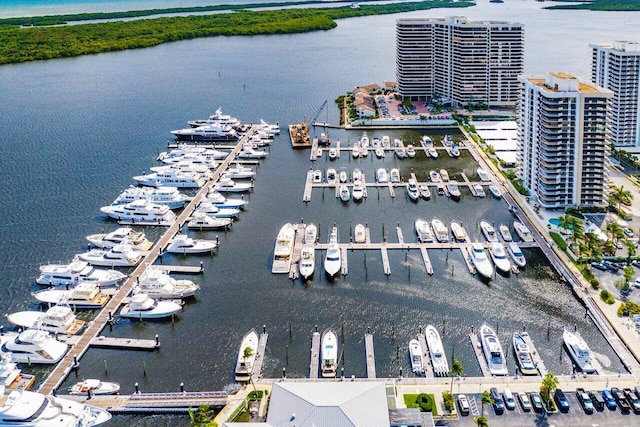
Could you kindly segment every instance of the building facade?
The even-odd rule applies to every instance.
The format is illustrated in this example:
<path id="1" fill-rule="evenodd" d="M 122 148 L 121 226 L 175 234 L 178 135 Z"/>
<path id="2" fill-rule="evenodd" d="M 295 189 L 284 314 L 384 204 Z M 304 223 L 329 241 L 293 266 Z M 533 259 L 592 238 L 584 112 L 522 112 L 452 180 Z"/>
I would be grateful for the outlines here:
<path id="1" fill-rule="evenodd" d="M 524 29 L 522 24 L 507 22 L 481 21 L 468 21 L 465 17 L 452 16 L 444 19 L 398 19 L 396 25 L 396 74 L 399 94 L 403 99 L 414 100 L 430 100 L 436 97 L 457 106 L 465 106 L 471 103 L 484 103 L 491 107 L 514 107 L 518 99 L 519 87 L 517 77 L 524 71 Z"/>
<path id="2" fill-rule="evenodd" d="M 518 130 L 518 144 L 517 151 L 518 169 L 517 173 L 524 187 L 528 189 L 532 198 L 545 208 L 588 207 L 606 207 L 606 191 L 609 173 L 607 163 L 609 152 L 608 138 L 605 125 L 607 120 L 607 100 L 613 95 L 611 91 L 581 80 L 567 73 L 550 72 L 545 76 L 520 76 L 521 94 L 517 112 Z"/>
<path id="3" fill-rule="evenodd" d="M 592 44 L 592 81 L 598 85 L 612 91 L 614 95 L 609 99 L 608 128 L 610 140 L 616 147 L 640 147 L 640 89 L 640 43 L 625 41 L 618 41 L 613 44 Z"/>

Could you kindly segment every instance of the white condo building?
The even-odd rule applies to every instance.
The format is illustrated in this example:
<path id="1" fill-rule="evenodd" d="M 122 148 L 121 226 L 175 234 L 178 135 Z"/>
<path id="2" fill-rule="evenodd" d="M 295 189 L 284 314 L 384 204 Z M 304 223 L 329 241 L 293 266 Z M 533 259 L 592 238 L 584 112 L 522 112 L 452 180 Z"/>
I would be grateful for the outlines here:
<path id="1" fill-rule="evenodd" d="M 624 41 L 617 41 L 613 44 L 592 44 L 592 81 L 598 85 L 612 91 L 614 96 L 609 100 L 608 129 L 611 143 L 618 147 L 640 147 L 640 89 L 640 43 Z"/>
<path id="2" fill-rule="evenodd" d="M 451 16 L 443 19 L 399 19 L 396 23 L 396 73 L 399 94 L 403 99 L 416 100 L 430 100 L 434 95 L 459 106 L 466 105 L 471 102 L 482 102 L 494 107 L 512 107 L 517 103 L 519 86 L 517 78 L 524 71 L 524 30 L 522 24 L 509 22 L 483 21 L 468 21 L 465 17 Z"/>
<path id="3" fill-rule="evenodd" d="M 552 72 L 544 76 L 520 76 L 521 96 L 517 111 L 518 131 L 518 178 L 522 179 L 523 186 L 529 190 L 532 198 L 545 208 L 588 207 L 605 207 L 608 176 L 607 161 L 609 150 L 606 128 L 607 114 L 607 100 L 613 95 L 611 91 L 600 87 L 590 82 L 583 81 L 567 73 Z"/>

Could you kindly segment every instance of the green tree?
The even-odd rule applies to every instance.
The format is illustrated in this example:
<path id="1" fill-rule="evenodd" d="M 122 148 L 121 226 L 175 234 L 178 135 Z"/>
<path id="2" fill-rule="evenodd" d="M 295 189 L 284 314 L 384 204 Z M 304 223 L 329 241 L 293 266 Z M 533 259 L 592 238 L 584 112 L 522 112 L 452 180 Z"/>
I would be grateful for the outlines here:
<path id="1" fill-rule="evenodd" d="M 625 244 L 627 248 L 627 264 L 631 264 L 632 258 L 635 257 L 636 253 L 637 253 L 635 244 L 627 239 L 626 241 L 625 239 Z"/>
<path id="2" fill-rule="evenodd" d="M 623 275 L 626 282 L 627 283 L 629 283 L 633 277 L 634 275 L 634 271 L 633 267 L 628 266 L 623 269 Z"/>
<path id="3" fill-rule="evenodd" d="M 491 405 L 495 403 L 495 401 L 492 396 L 490 392 L 488 390 L 484 390 L 481 397 L 482 411 L 482 416 L 484 416 L 485 410 L 485 404 Z"/>
<path id="4" fill-rule="evenodd" d="M 544 397 L 546 402 L 550 402 L 552 394 L 556 389 L 559 383 L 559 381 L 553 372 L 548 372 L 543 379 L 540 388 L 540 394 Z"/>
<path id="5" fill-rule="evenodd" d="M 443 402 L 446 410 L 450 412 L 453 411 L 454 407 L 454 399 L 453 394 L 446 390 L 442 392 Z"/>
<path id="6" fill-rule="evenodd" d="M 474 417 L 474 421 L 478 427 L 489 427 L 488 419 L 483 415 L 475 418 Z"/>
<path id="7" fill-rule="evenodd" d="M 620 203 L 629 204 L 633 198 L 633 193 L 629 190 L 625 190 L 623 185 L 619 187 L 614 187 L 614 188 L 611 194 L 617 202 L 618 209 L 620 209 Z"/>

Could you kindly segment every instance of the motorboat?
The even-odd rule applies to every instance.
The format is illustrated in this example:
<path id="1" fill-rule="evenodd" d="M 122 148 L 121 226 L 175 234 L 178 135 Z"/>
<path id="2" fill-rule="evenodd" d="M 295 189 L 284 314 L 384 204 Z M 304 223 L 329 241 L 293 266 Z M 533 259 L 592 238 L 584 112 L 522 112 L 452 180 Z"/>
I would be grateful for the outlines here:
<path id="1" fill-rule="evenodd" d="M 442 180 L 440 173 L 436 171 L 432 170 L 429 172 L 431 182 L 435 183 L 439 183 L 443 181 Z"/>
<path id="2" fill-rule="evenodd" d="M 300 274 L 305 280 L 311 278 L 315 271 L 315 251 L 313 246 L 307 245 L 302 247 L 300 254 L 299 268 Z"/>
<path id="3" fill-rule="evenodd" d="M 329 328 L 324 331 L 321 338 L 321 374 L 323 378 L 332 378 L 336 377 L 338 356 L 338 343 L 337 336 L 334 330 Z"/>
<path id="4" fill-rule="evenodd" d="M 32 293 L 33 297 L 42 304 L 50 305 L 59 304 L 65 304 L 77 309 L 93 309 L 102 308 L 109 300 L 109 295 L 104 293 L 94 284 L 87 282 L 82 282 L 72 289 L 67 290 L 57 289 L 52 289 L 41 291 L 36 293 Z"/>
<path id="5" fill-rule="evenodd" d="M 355 142 L 351 150 L 353 159 L 354 158 L 358 158 L 360 156 L 361 152 L 361 148 L 359 144 L 359 142 Z"/>
<path id="6" fill-rule="evenodd" d="M 136 249 L 133 245 L 127 243 L 123 243 L 107 249 L 92 249 L 87 252 L 76 255 L 80 260 L 88 262 L 90 264 L 98 266 L 117 267 L 132 267 L 138 265 L 144 256 L 142 252 Z"/>
<path id="7" fill-rule="evenodd" d="M 433 145 L 433 141 L 432 140 L 429 136 L 425 135 L 424 134 L 421 138 L 421 144 L 426 147 L 432 146 Z"/>
<path id="8" fill-rule="evenodd" d="M 438 153 L 437 149 L 433 146 L 431 146 L 427 148 L 427 156 L 436 159 L 434 158 L 438 158 Z"/>
<path id="9" fill-rule="evenodd" d="M 254 186 L 250 183 L 236 182 L 231 179 L 225 178 L 220 180 L 214 185 L 214 189 L 219 192 L 246 192 L 250 191 Z"/>
<path id="10" fill-rule="evenodd" d="M 432 227 L 437 241 L 441 243 L 449 242 L 449 234 L 448 229 L 441 220 L 434 218 L 431 222 Z"/>
<path id="11" fill-rule="evenodd" d="M 317 228 L 314 223 L 309 223 L 305 225 L 304 234 L 304 243 L 308 245 L 312 245 L 316 243 L 317 237 Z"/>
<path id="12" fill-rule="evenodd" d="M 257 150 L 250 146 L 243 146 L 242 150 L 238 153 L 237 158 L 240 159 L 262 159 L 267 158 L 268 152 L 263 150 Z"/>
<path id="13" fill-rule="evenodd" d="M 280 134 L 280 127 L 278 123 L 275 124 L 269 123 L 261 119 L 259 124 L 257 125 L 259 130 L 260 130 L 271 136 Z"/>
<path id="14" fill-rule="evenodd" d="M 228 126 L 234 129 L 236 129 L 242 126 L 242 122 L 236 118 L 229 115 L 223 114 L 221 107 L 216 110 L 214 114 L 210 115 L 208 119 L 201 119 L 188 121 L 189 127 L 195 128 L 206 125 L 212 125 L 214 124 L 222 126 Z M 259 125 L 262 126 L 266 126 L 267 129 L 271 129 L 271 125 L 267 123 Z"/>
<path id="15" fill-rule="evenodd" d="M 152 298 L 157 299 L 182 299 L 192 297 L 201 287 L 190 280 L 184 279 L 178 280 L 172 277 L 165 271 L 157 267 L 149 266 L 139 278 L 136 285 L 136 292 L 143 293 Z"/>
<path id="16" fill-rule="evenodd" d="M 136 231 L 129 227 L 121 227 L 109 233 L 89 235 L 86 238 L 92 245 L 98 248 L 111 248 L 124 242 L 129 243 L 139 250 L 145 251 L 150 249 L 153 244 L 148 240 L 143 232 Z"/>
<path id="17" fill-rule="evenodd" d="M 500 224 L 499 228 L 499 232 L 502 238 L 505 242 L 510 242 L 513 240 L 508 226 L 504 224 Z"/>
<path id="18" fill-rule="evenodd" d="M 357 202 L 362 200 L 364 196 L 364 184 L 363 186 L 361 179 L 360 181 L 359 179 L 354 181 L 352 188 L 352 195 L 353 199 Z"/>
<path id="19" fill-rule="evenodd" d="M 422 361 L 422 357 L 423 351 L 421 345 L 417 339 L 412 339 L 409 343 L 409 355 L 411 363 L 412 372 L 418 375 L 422 375 L 424 373 L 424 369 Z"/>
<path id="20" fill-rule="evenodd" d="M 388 174 L 386 169 L 382 168 L 378 168 L 376 172 L 376 179 L 378 183 L 387 183 L 389 180 Z"/>
<path id="21" fill-rule="evenodd" d="M 507 247 L 507 250 L 513 261 L 518 267 L 525 267 L 526 263 L 526 259 L 518 245 L 514 242 L 510 242 Z"/>
<path id="22" fill-rule="evenodd" d="M 385 150 L 383 147 L 377 147 L 374 152 L 377 158 L 385 158 L 386 155 Z"/>
<path id="23" fill-rule="evenodd" d="M 203 153 L 207 151 L 207 148 L 195 145 L 191 145 L 186 143 L 179 143 L 176 148 L 171 149 L 170 151 L 160 152 L 157 157 L 157 160 L 162 162 L 166 159 L 172 159 L 179 158 L 185 155 L 195 155 Z"/>
<path id="24" fill-rule="evenodd" d="M 115 286 L 127 277 L 124 273 L 116 270 L 110 270 L 98 269 L 92 266 L 87 261 L 82 261 L 76 258 L 70 264 L 48 264 L 40 267 L 40 274 L 36 279 L 36 283 L 41 285 L 56 286 L 73 286 L 81 282 L 90 282 L 102 287 Z"/>
<path id="25" fill-rule="evenodd" d="M 570 332 L 565 329 L 563 333 L 563 341 L 571 357 L 582 373 L 595 373 L 596 371 L 592 361 L 591 351 L 584 340 L 576 334 Z"/>
<path id="26" fill-rule="evenodd" d="M 33 329 L 28 329 L 22 332 L 6 332 L 0 336 L 1 347 L 1 351 L 11 353 L 14 361 L 18 363 L 39 364 L 54 364 L 60 361 L 68 351 L 68 345 L 55 339 L 49 332 L 43 330 Z"/>
<path id="27" fill-rule="evenodd" d="M 124 305 L 120 312 L 120 317 L 139 319 L 159 319 L 175 315 L 182 310 L 182 304 L 172 300 L 156 300 L 144 293 L 137 293 L 130 298 L 130 302 Z"/>
<path id="28" fill-rule="evenodd" d="M 471 187 L 475 196 L 480 198 L 484 198 L 486 197 L 486 193 L 482 185 L 478 183 L 474 183 Z"/>
<path id="29" fill-rule="evenodd" d="M 440 169 L 439 172 L 441 179 L 442 182 L 449 182 L 450 178 L 447 170 L 445 169 Z"/>
<path id="30" fill-rule="evenodd" d="M 480 227 L 482 231 L 483 234 L 488 242 L 498 242 L 498 236 L 495 229 L 492 224 L 491 224 L 487 221 L 481 221 L 480 223 Z"/>
<path id="31" fill-rule="evenodd" d="M 478 177 L 481 181 L 486 182 L 490 181 L 490 177 L 488 171 L 482 168 L 477 168 L 476 172 L 477 172 Z"/>
<path id="32" fill-rule="evenodd" d="M 474 242 L 469 250 L 470 258 L 477 272 L 483 277 L 490 280 L 492 278 L 494 271 L 493 267 L 487 255 L 484 247 L 480 243 Z"/>
<path id="33" fill-rule="evenodd" d="M 257 174 L 254 168 L 237 164 L 236 165 L 228 168 L 223 172 L 223 177 L 233 179 L 253 179 Z"/>
<path id="34" fill-rule="evenodd" d="M 120 390 L 120 386 L 118 383 L 102 381 L 98 379 L 85 379 L 68 388 L 69 395 L 108 395 L 117 394 Z"/>
<path id="35" fill-rule="evenodd" d="M 400 173 L 398 169 L 396 168 L 392 168 L 389 173 L 389 179 L 391 183 L 399 183 L 401 180 Z"/>
<path id="36" fill-rule="evenodd" d="M 169 173 L 174 171 L 178 171 L 189 174 L 192 174 L 201 178 L 206 181 L 212 178 L 213 176 L 212 172 L 209 166 L 201 163 L 195 163 L 188 160 L 183 160 L 178 162 L 157 166 L 151 167 L 150 170 L 155 173 Z M 151 185 L 149 186 L 155 187 L 155 185 Z"/>
<path id="37" fill-rule="evenodd" d="M 450 156 L 456 158 L 460 156 L 460 151 L 458 146 L 454 143 L 452 143 L 451 147 L 449 147 L 447 151 Z"/>
<path id="38" fill-rule="evenodd" d="M 216 218 L 212 217 L 200 212 L 201 213 L 196 213 L 190 218 L 192 218 L 187 224 L 187 228 L 201 231 L 206 230 L 212 230 L 225 229 L 231 225 L 233 221 L 231 218 Z"/>
<path id="39" fill-rule="evenodd" d="M 321 183 L 323 175 L 321 170 L 319 169 L 317 169 L 313 171 L 312 176 L 312 182 L 315 183 Z"/>
<path id="40" fill-rule="evenodd" d="M 426 243 L 433 242 L 434 239 L 430 224 L 423 219 L 418 218 L 414 224 L 415 228 L 418 238 L 419 242 Z"/>
<path id="41" fill-rule="evenodd" d="M 34 427 L 69 426 L 97 426 L 103 424 L 111 419 L 111 415 L 105 410 L 71 400 L 24 390 L 13 390 L 7 395 L 1 396 L 2 406 L 0 406 L 0 426 L 29 426 Z"/>
<path id="42" fill-rule="evenodd" d="M 407 157 L 406 150 L 403 141 L 400 139 L 396 138 L 393 142 L 393 146 L 395 153 L 396 157 L 400 159 Z"/>
<path id="43" fill-rule="evenodd" d="M 406 184 L 406 188 L 407 194 L 411 200 L 416 201 L 420 198 L 420 193 L 416 182 L 414 178 L 410 178 Z"/>
<path id="44" fill-rule="evenodd" d="M 498 199 L 502 197 L 502 193 L 498 187 L 498 186 L 494 184 L 490 184 L 488 187 L 489 191 L 493 197 Z"/>
<path id="45" fill-rule="evenodd" d="M 492 259 L 494 263 L 497 270 L 505 274 L 510 272 L 512 267 L 508 257 L 507 253 L 503 244 L 499 242 L 493 242 L 489 250 Z"/>
<path id="46" fill-rule="evenodd" d="M 431 195 L 431 192 L 428 185 L 424 184 L 422 184 L 419 186 L 419 190 L 420 196 L 421 197 L 426 200 L 430 199 Z"/>
<path id="47" fill-rule="evenodd" d="M 347 202 L 350 200 L 351 196 L 348 186 L 345 184 L 341 184 L 339 188 L 338 195 L 342 202 Z"/>
<path id="48" fill-rule="evenodd" d="M 272 267 L 272 273 L 281 274 L 290 272 L 291 260 L 295 235 L 295 227 L 290 223 L 286 223 L 281 228 L 277 236 L 275 244 Z"/>
<path id="49" fill-rule="evenodd" d="M 371 141 L 371 147 L 375 149 L 381 147 L 381 142 L 379 137 L 373 137 Z"/>
<path id="50" fill-rule="evenodd" d="M 149 188 L 143 187 L 131 186 L 124 190 L 112 203 L 112 205 L 116 205 L 130 203 L 138 200 L 145 199 L 150 201 L 155 204 L 164 205 L 168 206 L 171 210 L 183 208 L 188 199 L 189 198 L 179 191 L 177 187 L 166 186 L 155 188 Z"/>
<path id="51" fill-rule="evenodd" d="M 354 228 L 354 242 L 360 244 L 365 243 L 366 239 L 366 227 L 362 224 L 357 224 Z"/>
<path id="52" fill-rule="evenodd" d="M 363 148 L 368 149 L 370 145 L 370 140 L 366 132 L 363 132 L 363 134 L 359 141 L 361 148 Z"/>
<path id="53" fill-rule="evenodd" d="M 229 208 L 214 204 L 206 200 L 203 200 L 194 211 L 194 213 L 203 213 L 211 217 L 218 218 L 239 218 L 240 210 L 236 208 Z"/>
<path id="54" fill-rule="evenodd" d="M 513 226 L 516 232 L 523 242 L 530 242 L 534 241 L 533 235 L 532 234 L 528 228 L 524 224 L 519 221 L 514 221 Z"/>
<path id="55" fill-rule="evenodd" d="M 326 273 L 329 278 L 332 278 L 339 274 L 341 267 L 341 252 L 340 248 L 338 244 L 337 231 L 337 227 L 333 227 L 331 233 L 329 241 L 329 245 L 325 254 L 324 267 Z"/>
<path id="56" fill-rule="evenodd" d="M 338 176 L 338 175 L 335 169 L 333 168 L 328 168 L 326 174 L 327 183 L 330 184 L 335 184 L 337 180 Z"/>
<path id="57" fill-rule="evenodd" d="M 218 165 L 218 161 L 226 159 L 229 155 L 229 152 L 224 151 L 213 148 L 203 149 L 200 151 L 193 151 L 192 148 L 183 150 L 178 149 L 172 151 L 165 156 L 160 155 L 159 159 L 162 163 L 171 164 L 186 161 L 196 164 L 201 164 L 205 165 L 211 169 L 216 169 Z"/>
<path id="58" fill-rule="evenodd" d="M 218 241 L 201 239 L 195 239 L 185 234 L 176 234 L 169 242 L 165 250 L 166 252 L 171 253 L 187 254 L 204 253 L 210 252 L 218 247 Z"/>
<path id="59" fill-rule="evenodd" d="M 450 226 L 452 234 L 454 238 L 457 242 L 463 243 L 468 241 L 468 236 L 466 231 L 462 226 L 462 225 L 455 221 L 452 221 Z"/>
<path id="60" fill-rule="evenodd" d="M 526 342 L 524 336 L 527 332 L 523 333 L 514 333 L 512 340 L 512 344 L 514 353 L 518 367 L 522 375 L 537 375 L 538 371 L 536 366 L 533 361 L 530 348 Z"/>
<path id="61" fill-rule="evenodd" d="M 450 147 L 452 145 L 453 141 L 452 135 L 448 134 L 445 134 L 441 141 L 442 145 L 446 147 Z"/>
<path id="62" fill-rule="evenodd" d="M 341 170 L 338 175 L 339 181 L 341 183 L 346 183 L 348 180 L 348 175 L 346 171 L 345 170 Z"/>
<path id="63" fill-rule="evenodd" d="M 1 389 L 3 387 L 6 389 L 12 388 L 16 388 L 14 383 L 20 382 L 21 376 L 21 369 L 17 368 L 17 363 L 13 361 L 12 357 L 12 353 L 0 352 L 0 391 L 5 391 Z"/>
<path id="64" fill-rule="evenodd" d="M 356 181 L 362 181 L 363 177 L 363 173 L 361 169 L 357 168 L 355 168 L 352 172 L 352 180 L 355 184 Z"/>
<path id="65" fill-rule="evenodd" d="M 492 328 L 485 323 L 483 323 L 479 330 L 481 343 L 483 351 L 489 370 L 492 375 L 501 376 L 508 375 L 508 371 L 502 347 L 496 334 Z"/>
<path id="66" fill-rule="evenodd" d="M 461 194 L 461 192 L 457 181 L 453 180 L 451 180 L 446 184 L 450 197 L 455 200 L 460 200 Z"/>
<path id="67" fill-rule="evenodd" d="M 217 191 L 212 189 L 207 193 L 206 200 L 207 201 L 218 206 L 220 208 L 227 208 L 244 209 L 244 208 L 248 202 L 242 199 L 227 198 Z"/>
<path id="68" fill-rule="evenodd" d="M 176 215 L 168 206 L 156 204 L 144 199 L 125 204 L 105 206 L 100 209 L 103 213 L 117 220 L 122 224 L 170 226 L 176 221 Z"/>
<path id="69" fill-rule="evenodd" d="M 319 144 L 326 146 L 330 145 L 330 139 L 328 134 L 322 131 L 319 140 Z"/>
<path id="70" fill-rule="evenodd" d="M 322 147 L 318 147 L 316 151 L 316 157 L 318 158 L 322 157 L 323 153 L 323 151 Z"/>
<path id="71" fill-rule="evenodd" d="M 185 172 L 175 169 L 171 169 L 171 170 L 159 172 L 154 172 L 133 177 L 133 180 L 140 185 L 155 187 L 169 186 L 179 188 L 201 188 L 206 183 L 206 179 L 198 174 L 190 172 Z"/>
<path id="72" fill-rule="evenodd" d="M 407 157 L 409 158 L 413 158 L 417 155 L 416 154 L 415 148 L 413 144 L 408 144 L 406 147 L 405 152 Z"/>
<path id="73" fill-rule="evenodd" d="M 222 126 L 216 123 L 212 123 L 193 128 L 185 128 L 171 131 L 171 133 L 178 141 L 211 141 L 215 142 L 234 141 L 238 140 L 238 134 L 234 129 L 228 126 Z"/>
<path id="74" fill-rule="evenodd" d="M 445 195 L 446 193 L 446 189 L 444 185 L 445 184 L 439 183 L 436 186 L 436 191 L 438 195 Z"/>
<path id="75" fill-rule="evenodd" d="M 440 335 L 435 327 L 429 324 L 425 329 L 425 336 L 428 348 L 432 363 L 433 371 L 436 376 L 445 376 L 449 375 L 449 367 Z"/>
<path id="76" fill-rule="evenodd" d="M 390 148 L 391 144 L 390 137 L 387 135 L 383 135 L 381 139 L 381 147 L 385 149 Z"/>
<path id="77" fill-rule="evenodd" d="M 330 160 L 335 160 L 338 156 L 338 152 L 337 148 L 333 147 L 332 146 L 329 150 L 329 154 L 328 155 Z"/>
<path id="78" fill-rule="evenodd" d="M 235 381 L 249 381 L 253 372 L 254 364 L 257 356 L 259 341 L 258 335 L 254 329 L 251 329 L 243 338 L 239 348 L 235 371 Z"/>
<path id="79" fill-rule="evenodd" d="M 9 322 L 19 327 L 26 329 L 32 328 L 35 329 L 41 329 L 51 333 L 73 335 L 77 333 L 82 329 L 86 322 L 77 318 L 76 316 L 68 305 L 55 305 L 45 312 L 35 311 L 23 311 L 10 314 L 6 316 Z"/>

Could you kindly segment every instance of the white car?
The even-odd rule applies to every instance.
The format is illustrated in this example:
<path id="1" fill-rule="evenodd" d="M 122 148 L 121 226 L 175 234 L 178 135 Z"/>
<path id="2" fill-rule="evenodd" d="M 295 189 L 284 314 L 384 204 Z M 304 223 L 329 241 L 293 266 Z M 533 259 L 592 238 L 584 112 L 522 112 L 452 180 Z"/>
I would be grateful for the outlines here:
<path id="1" fill-rule="evenodd" d="M 469 401 L 467 396 L 463 394 L 458 394 L 460 395 L 457 395 L 458 406 L 461 414 L 464 415 L 468 415 L 470 411 L 470 406 Z"/>
<path id="2" fill-rule="evenodd" d="M 527 412 L 531 411 L 532 407 L 531 402 L 528 396 L 525 392 L 522 392 L 518 394 L 518 396 L 519 400 L 522 407 L 523 411 Z"/>

